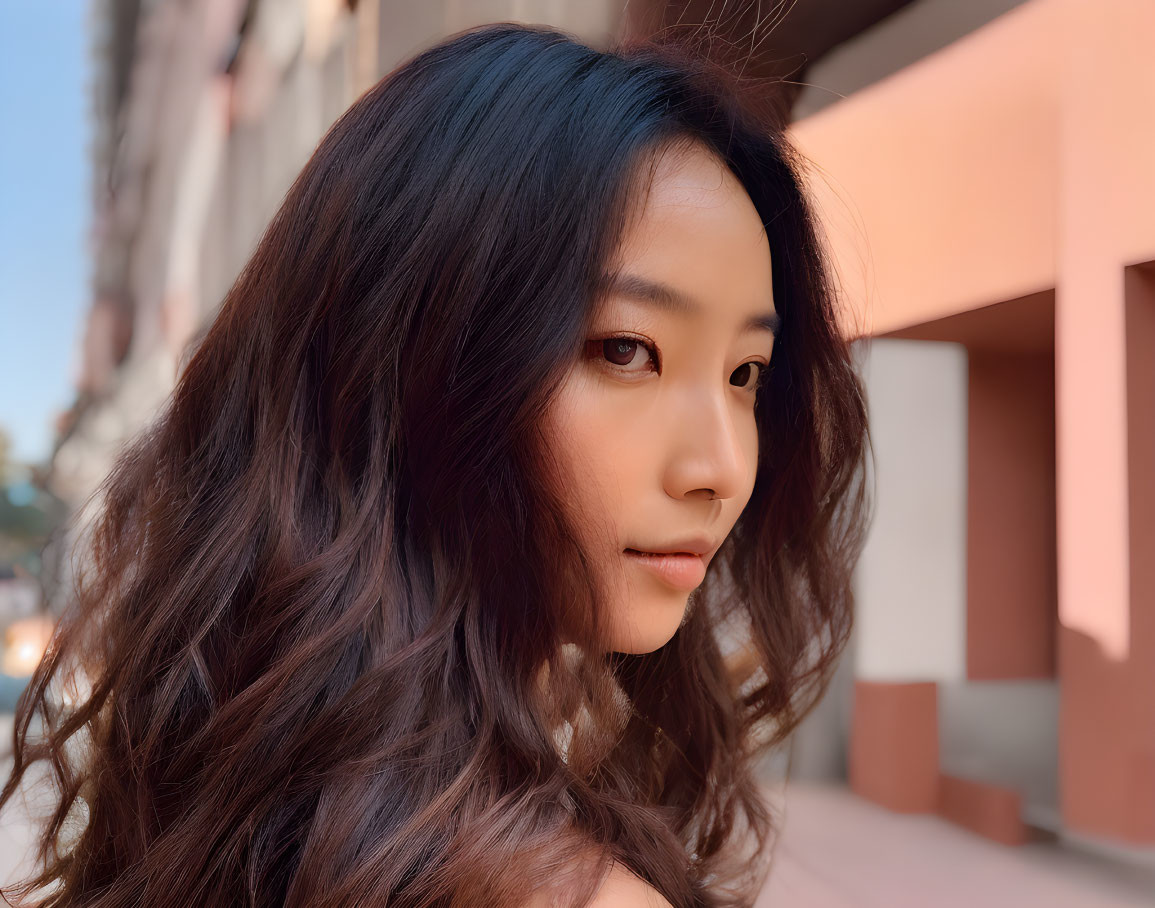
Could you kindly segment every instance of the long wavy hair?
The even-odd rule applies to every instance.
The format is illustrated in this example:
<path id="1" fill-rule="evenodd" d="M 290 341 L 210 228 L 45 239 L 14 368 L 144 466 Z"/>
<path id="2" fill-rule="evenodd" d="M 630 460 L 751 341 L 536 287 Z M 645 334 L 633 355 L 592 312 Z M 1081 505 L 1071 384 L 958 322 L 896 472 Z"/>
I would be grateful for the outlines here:
<path id="1" fill-rule="evenodd" d="M 37 841 L 37 873 L 9 892 L 38 906 L 515 906 L 564 882 L 572 904 L 586 904 L 617 860 L 678 906 L 749 906 L 765 875 L 777 817 L 757 785 L 756 763 L 792 731 L 822 694 L 852 626 L 852 573 L 868 518 L 863 478 L 869 444 L 864 396 L 848 340 L 839 332 L 832 279 L 806 196 L 798 153 L 723 68 L 658 40 L 597 51 L 554 29 L 500 23 L 460 33 L 410 59 L 361 96 L 325 134 L 190 355 L 160 415 L 123 450 L 98 492 L 68 606 L 18 706 L 12 772 L 0 796 L 7 803 L 30 765 L 45 760 L 56 798 Z M 782 328 L 756 408 L 760 453 L 752 495 L 672 640 L 653 653 L 623 655 L 601 645 L 607 603 L 569 513 L 542 416 L 585 339 L 597 284 L 646 185 L 646 162 L 676 141 L 703 141 L 740 179 L 766 226 Z"/>

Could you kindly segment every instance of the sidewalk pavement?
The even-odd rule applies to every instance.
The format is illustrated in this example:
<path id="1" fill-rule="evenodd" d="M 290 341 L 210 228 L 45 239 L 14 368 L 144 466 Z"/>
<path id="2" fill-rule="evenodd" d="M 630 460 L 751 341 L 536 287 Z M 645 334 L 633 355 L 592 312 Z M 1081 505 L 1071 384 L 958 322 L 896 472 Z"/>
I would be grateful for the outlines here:
<path id="1" fill-rule="evenodd" d="M 997 844 L 932 815 L 898 814 L 864 800 L 842 785 L 792 782 L 786 786 L 782 827 L 768 881 L 754 908 L 1013 908 L 1150 908 L 1155 905 L 1155 865 L 1123 864 L 1052 842 L 1033 842 L 1016 848 Z M 767 790 L 777 808 L 784 804 L 780 787 Z"/>

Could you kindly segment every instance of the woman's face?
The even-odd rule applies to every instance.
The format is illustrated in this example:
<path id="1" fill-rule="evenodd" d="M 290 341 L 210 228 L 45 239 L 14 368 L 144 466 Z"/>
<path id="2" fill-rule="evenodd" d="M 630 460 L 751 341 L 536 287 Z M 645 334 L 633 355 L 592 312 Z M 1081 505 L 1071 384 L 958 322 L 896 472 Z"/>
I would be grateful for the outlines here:
<path id="1" fill-rule="evenodd" d="M 612 650 L 631 653 L 651 652 L 668 642 L 682 622 L 691 592 L 704 580 L 705 568 L 734 525 L 753 491 L 758 452 L 753 394 L 774 349 L 771 253 L 757 210 L 736 177 L 702 145 L 671 150 L 658 159 L 646 203 L 624 235 L 613 269 L 616 275 L 597 304 L 589 339 L 567 376 L 548 416 L 551 438 L 567 474 L 564 488 L 585 535 L 583 541 L 610 591 Z"/>

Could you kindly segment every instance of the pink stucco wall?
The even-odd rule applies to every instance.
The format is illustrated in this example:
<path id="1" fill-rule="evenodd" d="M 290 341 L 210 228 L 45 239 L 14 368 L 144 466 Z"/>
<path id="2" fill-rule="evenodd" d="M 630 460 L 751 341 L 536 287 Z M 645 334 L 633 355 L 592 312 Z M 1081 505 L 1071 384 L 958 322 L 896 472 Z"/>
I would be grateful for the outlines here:
<path id="1" fill-rule="evenodd" d="M 1080 831 L 1155 842 L 1155 619 L 1155 582 L 1151 577 L 1152 495 L 1150 454 L 1155 408 L 1150 369 L 1135 363 L 1151 350 L 1153 294 L 1140 277 L 1125 280 L 1129 267 L 1155 261 L 1155 58 L 1155 5 L 1147 0 L 1033 0 L 938 53 L 793 126 L 793 138 L 813 164 L 812 185 L 846 297 L 848 332 L 879 335 L 1036 294 L 1054 294 L 1055 558 L 1059 642 L 1061 805 L 1065 824 Z"/>

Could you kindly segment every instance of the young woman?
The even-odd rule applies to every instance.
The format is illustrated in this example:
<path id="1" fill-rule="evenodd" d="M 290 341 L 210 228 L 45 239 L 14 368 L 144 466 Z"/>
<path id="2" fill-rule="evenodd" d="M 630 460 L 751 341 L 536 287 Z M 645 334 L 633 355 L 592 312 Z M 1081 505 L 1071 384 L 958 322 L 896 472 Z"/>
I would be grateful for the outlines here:
<path id="1" fill-rule="evenodd" d="M 650 44 L 601 53 L 549 29 L 500 24 L 463 33 L 413 58 L 360 98 L 332 127 L 290 190 L 154 425 L 126 450 L 102 488 L 102 507 L 76 596 L 20 705 L 14 767 L 0 804 L 32 763 L 48 760 L 60 799 L 43 832 L 38 906 L 301 906 L 750 905 L 766 871 L 773 820 L 752 773 L 759 756 L 786 738 L 823 690 L 851 626 L 851 573 L 865 522 L 866 409 L 795 160 L 785 139 L 718 71 L 668 47 Z"/>

